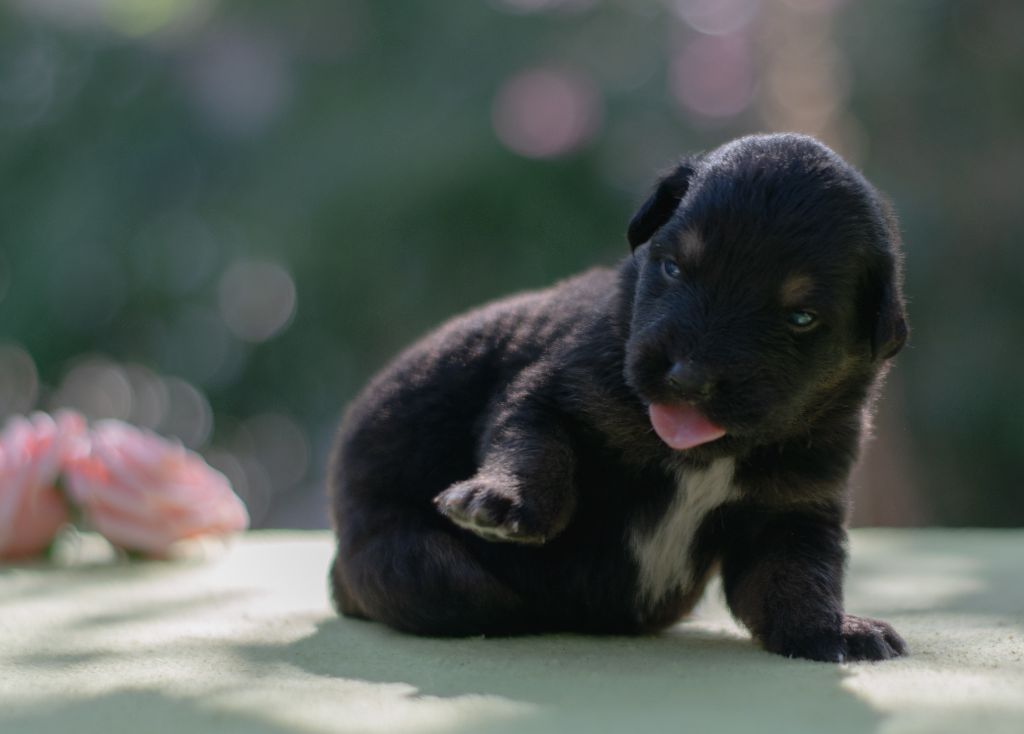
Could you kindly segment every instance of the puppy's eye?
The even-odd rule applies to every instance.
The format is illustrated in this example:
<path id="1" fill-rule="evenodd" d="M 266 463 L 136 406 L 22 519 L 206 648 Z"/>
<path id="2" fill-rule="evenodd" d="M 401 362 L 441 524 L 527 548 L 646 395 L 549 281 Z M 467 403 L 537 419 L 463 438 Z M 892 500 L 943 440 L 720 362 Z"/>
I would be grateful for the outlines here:
<path id="1" fill-rule="evenodd" d="M 675 280 L 680 279 L 682 274 L 678 265 L 673 261 L 669 259 L 663 259 L 661 265 L 663 274 L 668 278 Z"/>
<path id="2" fill-rule="evenodd" d="M 787 321 L 790 326 L 798 330 L 807 330 L 817 323 L 817 315 L 811 311 L 801 310 L 795 310 L 787 314 Z"/>

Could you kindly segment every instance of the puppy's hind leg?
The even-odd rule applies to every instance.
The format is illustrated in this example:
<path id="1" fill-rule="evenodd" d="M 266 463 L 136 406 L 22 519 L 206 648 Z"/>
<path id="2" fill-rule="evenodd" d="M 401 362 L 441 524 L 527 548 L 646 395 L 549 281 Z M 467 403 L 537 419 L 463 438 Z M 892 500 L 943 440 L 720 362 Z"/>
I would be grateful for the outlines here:
<path id="1" fill-rule="evenodd" d="M 407 529 L 380 534 L 357 547 L 342 540 L 331 571 L 331 582 L 336 608 L 347 616 L 377 620 L 402 631 L 431 636 L 507 635 L 530 631 L 533 627 L 526 606 L 520 597 L 483 568 L 466 545 L 447 530 L 423 528 L 414 530 Z"/>

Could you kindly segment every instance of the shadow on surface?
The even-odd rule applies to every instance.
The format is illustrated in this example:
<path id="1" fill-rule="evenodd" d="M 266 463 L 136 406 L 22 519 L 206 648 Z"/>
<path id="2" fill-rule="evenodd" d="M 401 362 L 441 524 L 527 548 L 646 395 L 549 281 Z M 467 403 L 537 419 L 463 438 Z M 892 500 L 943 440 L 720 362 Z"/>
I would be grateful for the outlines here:
<path id="1" fill-rule="evenodd" d="M 219 734 L 289 734 L 297 730 L 270 723 L 258 716 L 221 710 L 208 710 L 194 700 L 172 697 L 153 690 L 122 690 L 121 691 L 53 706 L 6 708 L 0 715 L 0 731 L 13 734 L 62 734 L 69 731 L 78 734 L 111 734 L 117 732 L 144 732 L 148 734 L 173 734 L 211 732 Z"/>
<path id="2" fill-rule="evenodd" d="M 110 582 L 121 584 L 137 581 L 149 583 L 163 580 L 170 581 L 189 574 L 195 567 L 200 566 L 199 562 L 173 562 L 154 560 L 128 561 L 115 560 L 88 563 L 72 566 L 51 565 L 44 562 L 0 565 L 0 579 L 11 592 L 7 599 L 0 598 L 0 604 L 9 603 L 22 604 L 29 600 L 65 596 L 80 588 L 94 588 L 99 584 Z"/>
<path id="3" fill-rule="evenodd" d="M 383 683 L 404 683 L 415 687 L 417 697 L 493 696 L 527 705 L 528 713 L 510 720 L 488 722 L 486 731 L 596 731 L 667 731 L 682 728 L 693 731 L 742 731 L 755 726 L 760 733 L 827 729 L 831 732 L 868 732 L 876 730 L 880 715 L 840 685 L 846 673 L 837 666 L 785 659 L 760 651 L 750 640 L 685 626 L 659 636 L 630 638 L 559 635 L 516 638 L 433 639 L 407 636 L 373 623 L 344 619 L 326 619 L 310 635 L 288 645 L 245 646 L 236 650 L 261 666 L 286 663 L 318 676 Z M 460 730 L 482 730 L 478 720 Z"/>
<path id="4" fill-rule="evenodd" d="M 12 569 L 1 579 L 14 598 L 34 606 L 0 608 L 8 650 L 0 646 L 0 691 L 21 691 L 0 708 L 0 732 L 106 734 L 113 731 L 302 733 L 403 732 L 407 734 L 490 732 L 568 732 L 644 734 L 664 731 L 863 734 L 888 727 L 947 732 L 967 731 L 974 716 L 985 731 L 1019 731 L 1022 710 L 1016 694 L 1022 674 L 1017 625 L 1024 622 L 1023 572 L 1016 552 L 1023 535 L 921 531 L 908 538 L 896 533 L 862 532 L 856 539 L 848 601 L 852 611 L 888 618 L 906 636 L 915 654 L 906 661 L 846 667 L 784 659 L 764 652 L 726 622 L 725 609 L 712 598 L 701 619 L 651 637 L 594 637 L 559 635 L 512 638 L 431 639 L 402 635 L 377 624 L 328 616 L 321 579 L 290 585 L 279 579 L 260 588 L 249 574 L 282 553 L 273 543 L 215 582 L 188 578 L 189 566 L 151 564 L 58 569 Z M 326 563 L 326 554 L 294 557 L 305 568 Z M 278 608 L 282 598 L 294 593 L 301 596 Z"/>

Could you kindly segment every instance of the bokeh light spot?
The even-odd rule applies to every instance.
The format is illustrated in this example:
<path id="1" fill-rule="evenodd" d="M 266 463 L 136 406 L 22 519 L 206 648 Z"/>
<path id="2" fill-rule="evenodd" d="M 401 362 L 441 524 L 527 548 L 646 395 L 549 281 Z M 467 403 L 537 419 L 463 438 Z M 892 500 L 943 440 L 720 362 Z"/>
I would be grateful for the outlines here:
<path id="1" fill-rule="evenodd" d="M 57 45 L 42 37 L 27 36 L 24 40 L 0 51 L 0 109 L 4 110 L 0 118 L 0 128 L 10 128 L 27 127 L 39 122 L 50 108 L 54 98 L 60 64 Z"/>
<path id="2" fill-rule="evenodd" d="M 597 0 L 492 0 L 493 4 L 499 8 L 515 14 L 528 14 L 546 11 L 580 11 L 594 6 Z"/>
<path id="3" fill-rule="evenodd" d="M 249 137 L 263 132 L 281 113 L 291 92 L 291 82 L 282 49 L 273 39 L 238 27 L 210 35 L 193 54 L 188 63 L 187 76 L 188 89 L 203 119 L 218 131 L 234 136 Z"/>
<path id="4" fill-rule="evenodd" d="M 686 110 L 705 118 L 728 118 L 739 114 L 751 104 L 755 89 L 755 77 L 749 48 L 745 40 L 736 36 L 703 36 L 693 40 L 674 59 L 671 68 L 671 86 L 674 96 Z"/>
<path id="5" fill-rule="evenodd" d="M 131 411 L 129 418 L 132 423 L 145 428 L 157 429 L 165 419 L 169 406 L 170 399 L 169 392 L 166 385 L 160 377 L 146 367 L 136 364 L 127 364 L 122 367 L 123 372 L 131 387 L 133 397 Z"/>
<path id="6" fill-rule="evenodd" d="M 11 344 L 0 344 L 0 418 L 15 414 L 22 414 L 30 412 L 34 406 L 38 395 L 39 383 L 36 366 L 30 354 L 21 347 Z"/>
<path id="7" fill-rule="evenodd" d="M 207 443 L 213 428 L 213 413 L 209 402 L 203 393 L 191 384 L 178 378 L 171 377 L 164 380 L 164 388 L 167 394 L 167 409 L 156 429 L 165 435 L 174 436 L 191 448 L 199 448 Z"/>
<path id="8" fill-rule="evenodd" d="M 51 401 L 54 408 L 67 408 L 79 411 L 91 420 L 109 418 L 128 420 L 132 413 L 133 399 L 132 386 L 122 368 L 106 358 L 97 356 L 87 356 L 75 362 L 65 375 Z"/>
<path id="9" fill-rule="evenodd" d="M 677 14 L 691 27 L 701 33 L 712 35 L 724 35 L 734 33 L 748 26 L 760 10 L 761 0 L 676 0 L 674 7 Z"/>
<path id="10" fill-rule="evenodd" d="M 506 81 L 498 91 L 492 109 L 493 125 L 499 140 L 513 152 L 532 158 L 549 158 L 564 155 L 578 149 L 591 140 L 600 127 L 602 115 L 600 95 L 590 79 L 575 73 L 549 68 L 542 68 L 523 72 Z"/>
<path id="11" fill-rule="evenodd" d="M 153 33 L 178 20 L 191 12 L 196 4 L 196 0 L 105 0 L 105 13 L 108 21 L 114 29 L 128 36 L 144 36 Z"/>
<path id="12" fill-rule="evenodd" d="M 219 289 L 219 304 L 221 316 L 231 332 L 241 339 L 257 343 L 269 339 L 287 327 L 294 314 L 296 306 L 296 290 L 292 278 L 283 267 L 270 261 L 254 260 L 238 260 L 231 265 L 221 279 Z"/>

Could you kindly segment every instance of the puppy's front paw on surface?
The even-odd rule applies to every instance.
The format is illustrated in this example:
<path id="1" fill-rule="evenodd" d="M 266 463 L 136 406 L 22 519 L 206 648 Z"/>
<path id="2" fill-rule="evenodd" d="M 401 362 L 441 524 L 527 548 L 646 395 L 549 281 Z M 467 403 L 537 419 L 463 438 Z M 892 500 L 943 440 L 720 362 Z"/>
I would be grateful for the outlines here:
<path id="1" fill-rule="evenodd" d="M 887 623 L 879 620 L 851 615 L 844 615 L 842 633 L 847 649 L 846 659 L 851 661 L 864 660 L 874 661 L 889 659 L 905 655 L 909 652 L 907 645 L 897 632 Z"/>
<path id="2" fill-rule="evenodd" d="M 535 544 L 542 544 L 547 540 L 547 536 L 533 512 L 517 497 L 512 489 L 503 485 L 500 480 L 478 477 L 454 484 L 434 498 L 434 502 L 440 512 L 455 524 L 487 540 Z"/>
<path id="3" fill-rule="evenodd" d="M 767 650 L 792 658 L 803 658 L 825 662 L 875 661 L 890 659 L 907 654 L 908 650 L 906 644 L 890 625 L 879 620 L 844 614 L 839 630 L 831 629 L 802 632 L 790 630 L 769 635 L 763 642 Z"/>

